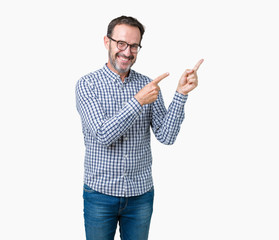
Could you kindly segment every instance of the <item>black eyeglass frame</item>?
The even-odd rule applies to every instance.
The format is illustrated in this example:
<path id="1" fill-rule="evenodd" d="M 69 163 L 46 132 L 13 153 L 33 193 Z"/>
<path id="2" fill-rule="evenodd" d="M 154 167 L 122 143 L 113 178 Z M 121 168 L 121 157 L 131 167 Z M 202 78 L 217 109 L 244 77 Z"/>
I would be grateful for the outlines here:
<path id="1" fill-rule="evenodd" d="M 125 51 L 128 47 L 129 45 L 130 47 L 130 51 L 134 53 L 138 53 L 142 47 L 140 44 L 130 44 L 124 41 L 120 40 L 118 41 L 109 36 L 107 36 L 109 39 L 117 43 L 117 48 L 122 51 Z M 121 49 L 118 47 L 119 43 L 125 43 L 126 45 L 125 49 Z M 132 51 L 132 47 L 134 46 L 135 47 L 136 45 L 138 50 L 136 51 Z"/>

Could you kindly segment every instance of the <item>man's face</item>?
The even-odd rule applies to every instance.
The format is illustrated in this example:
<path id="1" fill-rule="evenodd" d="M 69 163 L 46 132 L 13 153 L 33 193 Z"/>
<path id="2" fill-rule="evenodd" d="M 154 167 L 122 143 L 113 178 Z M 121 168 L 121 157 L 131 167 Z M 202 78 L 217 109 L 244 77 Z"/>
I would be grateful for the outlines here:
<path id="1" fill-rule="evenodd" d="M 117 48 L 117 43 L 105 37 L 105 45 L 108 50 L 109 60 L 108 66 L 111 68 L 120 75 L 129 72 L 130 69 L 135 62 L 136 61 L 137 53 L 132 53 L 129 46 L 124 50 L 122 51 Z M 129 44 L 140 44 L 140 38 L 141 38 L 139 29 L 136 27 L 131 26 L 123 24 L 119 25 L 116 25 L 114 29 L 111 37 L 117 41 L 124 41 L 128 43 Z"/>

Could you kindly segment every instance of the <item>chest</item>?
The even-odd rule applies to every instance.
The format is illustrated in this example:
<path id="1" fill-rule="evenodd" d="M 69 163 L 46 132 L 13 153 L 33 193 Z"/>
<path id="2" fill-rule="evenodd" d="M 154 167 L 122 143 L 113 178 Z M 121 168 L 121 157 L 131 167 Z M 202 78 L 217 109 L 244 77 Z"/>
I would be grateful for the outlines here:
<path id="1" fill-rule="evenodd" d="M 116 114 L 145 86 L 144 82 L 137 81 L 139 82 L 133 82 L 117 84 L 114 84 L 110 82 L 106 82 L 99 85 L 97 89 L 95 89 L 95 93 L 97 94 L 98 99 L 107 118 L 113 117 Z M 147 118 L 150 113 L 150 105 L 144 105 L 143 108 L 142 115 L 141 113 L 140 119 Z"/>

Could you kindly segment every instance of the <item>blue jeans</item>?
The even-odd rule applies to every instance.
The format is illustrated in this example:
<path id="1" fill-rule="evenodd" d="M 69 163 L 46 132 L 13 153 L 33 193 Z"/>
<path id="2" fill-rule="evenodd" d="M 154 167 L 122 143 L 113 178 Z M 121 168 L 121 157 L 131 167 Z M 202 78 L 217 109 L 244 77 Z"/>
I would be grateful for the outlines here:
<path id="1" fill-rule="evenodd" d="M 149 229 L 153 208 L 154 190 L 153 188 L 149 191 L 142 195 L 133 197 L 116 197 L 102 194 L 93 190 L 85 184 L 83 191 L 84 205 L 84 214 L 86 238 L 88 240 L 113 240 L 115 235 L 117 224 L 119 221 L 120 234 L 121 240 L 147 240 L 148 238 Z"/>

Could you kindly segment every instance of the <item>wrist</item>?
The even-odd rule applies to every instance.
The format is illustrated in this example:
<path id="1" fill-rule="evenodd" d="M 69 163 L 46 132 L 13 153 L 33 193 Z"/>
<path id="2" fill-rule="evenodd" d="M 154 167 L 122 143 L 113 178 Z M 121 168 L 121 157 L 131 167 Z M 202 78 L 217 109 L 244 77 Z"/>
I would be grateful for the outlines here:
<path id="1" fill-rule="evenodd" d="M 142 107 L 144 105 L 143 100 L 136 95 L 136 96 L 133 97 L 138 101 L 138 102 Z"/>
<path id="2" fill-rule="evenodd" d="M 177 92 L 183 95 L 187 95 L 189 93 L 185 91 L 184 91 L 179 88 L 177 88 L 176 91 Z"/>

